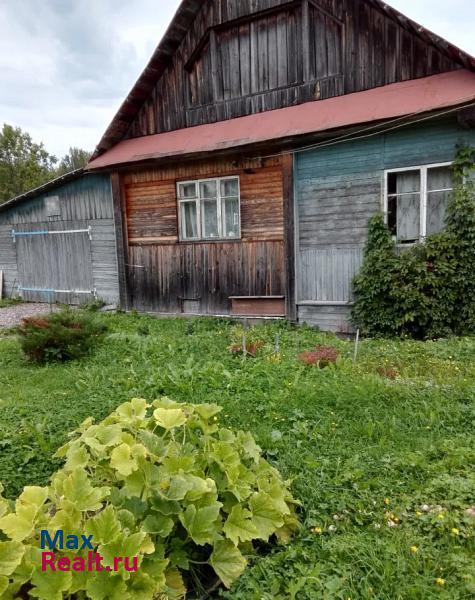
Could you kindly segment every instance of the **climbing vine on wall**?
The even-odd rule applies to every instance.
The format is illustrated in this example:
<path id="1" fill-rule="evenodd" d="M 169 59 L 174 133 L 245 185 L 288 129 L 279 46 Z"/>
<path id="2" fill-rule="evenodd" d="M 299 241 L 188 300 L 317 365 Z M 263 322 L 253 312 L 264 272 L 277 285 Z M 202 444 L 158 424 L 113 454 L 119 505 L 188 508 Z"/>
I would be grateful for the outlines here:
<path id="1" fill-rule="evenodd" d="M 368 238 L 362 270 L 354 281 L 355 303 L 352 315 L 354 324 L 369 336 L 407 336 L 421 339 L 454 335 L 464 335 L 475 331 L 475 147 L 459 147 L 453 166 L 454 191 L 447 207 L 445 231 L 429 236 L 422 242 L 415 244 L 398 255 L 390 232 L 381 213 L 370 220 Z"/>

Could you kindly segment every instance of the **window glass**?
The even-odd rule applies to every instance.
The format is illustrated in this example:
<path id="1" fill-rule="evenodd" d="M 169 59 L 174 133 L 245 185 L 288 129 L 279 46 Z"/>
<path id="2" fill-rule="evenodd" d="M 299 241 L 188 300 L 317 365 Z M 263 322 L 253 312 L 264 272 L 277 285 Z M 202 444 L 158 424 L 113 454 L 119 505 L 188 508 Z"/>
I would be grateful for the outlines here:
<path id="1" fill-rule="evenodd" d="M 200 198 L 217 198 L 217 186 L 216 181 L 206 181 L 200 183 Z"/>
<path id="2" fill-rule="evenodd" d="M 415 194 L 413 195 L 403 195 L 397 197 L 397 234 L 397 241 L 401 243 L 408 243 L 417 241 L 420 236 L 420 194 Z"/>
<path id="3" fill-rule="evenodd" d="M 182 198 L 196 198 L 197 196 L 196 184 L 194 183 L 187 183 L 183 184 L 179 184 L 179 197 Z"/>
<path id="4" fill-rule="evenodd" d="M 232 238 L 239 237 L 240 222 L 239 213 L 239 200 L 236 196 L 235 198 L 226 198 L 222 201 L 223 219 L 224 228 L 223 233 L 224 237 Z"/>
<path id="5" fill-rule="evenodd" d="M 452 193 L 453 184 L 450 166 L 442 166 L 440 167 L 423 167 L 409 171 L 391 173 L 387 174 L 387 211 L 388 225 L 392 234 L 398 243 L 413 243 L 428 235 L 440 232 L 444 229 L 447 206 Z M 426 222 L 421 222 L 424 206 L 426 210 Z"/>
<path id="6" fill-rule="evenodd" d="M 445 227 L 445 222 L 447 207 L 452 192 L 433 192 L 428 194 L 427 205 L 427 217 L 426 234 L 428 235 L 441 232 Z"/>
<path id="7" fill-rule="evenodd" d="M 230 177 L 228 178 L 203 180 L 194 182 L 178 183 L 178 196 L 181 226 L 180 239 L 187 240 L 240 238 L 240 214 L 239 177 Z"/>
<path id="8" fill-rule="evenodd" d="M 182 235 L 183 239 L 194 239 L 198 238 L 197 206 L 196 202 L 181 202 L 181 223 Z"/>
<path id="9" fill-rule="evenodd" d="M 202 238 L 219 238 L 218 218 L 217 200 L 202 200 L 201 206 L 202 224 Z"/>
<path id="10" fill-rule="evenodd" d="M 447 208 L 452 192 L 453 185 L 452 178 L 452 174 L 450 168 L 446 166 L 428 169 L 427 176 L 427 213 L 426 234 L 428 235 L 441 232 L 445 226 L 445 220 Z"/>
<path id="11" fill-rule="evenodd" d="M 396 194 L 420 192 L 421 177 L 419 169 L 396 173 L 390 173 L 388 176 L 388 195 Z"/>
<path id="12" fill-rule="evenodd" d="M 221 181 L 221 197 L 237 197 L 239 193 L 238 184 L 238 179 L 226 179 Z"/>
<path id="13" fill-rule="evenodd" d="M 449 167 L 440 167 L 436 168 L 428 169 L 427 176 L 427 191 L 443 191 L 452 190 L 453 186 L 452 181 L 452 177 L 451 172 Z"/>

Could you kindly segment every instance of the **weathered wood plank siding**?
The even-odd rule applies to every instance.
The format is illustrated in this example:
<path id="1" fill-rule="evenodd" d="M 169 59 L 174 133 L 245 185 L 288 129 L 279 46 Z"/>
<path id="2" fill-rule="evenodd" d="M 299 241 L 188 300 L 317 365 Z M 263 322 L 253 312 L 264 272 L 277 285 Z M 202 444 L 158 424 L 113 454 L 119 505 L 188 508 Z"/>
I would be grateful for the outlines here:
<path id="1" fill-rule="evenodd" d="M 408 79 L 430 75 L 459 68 L 459 64 L 443 55 L 436 47 L 427 43 L 415 32 L 410 32 L 400 23 L 368 2 L 360 0 L 210 0 L 205 2 L 168 67 L 130 126 L 127 137 L 136 137 L 218 121 L 349 93 Z"/>
<path id="2" fill-rule="evenodd" d="M 16 252 L 16 248 L 11 235 L 11 226 L 7 225 L 0 225 L 0 270 L 3 271 L 3 297 L 9 297 L 14 295 L 15 287 L 18 283 L 18 272 Z"/>
<path id="3" fill-rule="evenodd" d="M 463 143 L 475 143 L 475 131 L 459 128 L 455 117 L 408 127 L 364 140 L 353 141 L 305 152 L 297 153 L 295 161 L 297 238 L 297 299 L 299 320 L 338 331 L 348 331 L 349 306 L 353 299 L 351 284 L 361 265 L 369 218 L 383 208 L 384 170 L 452 161 L 455 155 L 457 145 Z"/>
<path id="4" fill-rule="evenodd" d="M 125 191 L 128 244 L 128 279 L 133 307 L 143 311 L 177 313 L 186 312 L 188 305 L 201 314 L 228 314 L 231 307 L 229 296 L 254 296 L 285 295 L 282 168 L 279 159 L 259 160 L 243 160 L 222 159 L 129 173 L 122 176 Z M 241 239 L 211 242 L 179 242 L 176 185 L 179 181 L 236 175 L 240 177 L 241 209 Z"/>
<path id="5" fill-rule="evenodd" d="M 78 179 L 0 211 L 0 269 L 5 271 L 4 292 L 16 295 L 19 287 L 36 289 L 75 290 L 96 292 L 97 297 L 109 303 L 119 304 L 119 294 L 114 219 L 109 175 L 86 175 Z M 51 301 L 74 304 L 90 301 L 95 296 L 84 294 L 33 292 L 24 290 L 21 295 L 28 301 Z M 64 234 L 18 236 L 13 243 L 12 230 L 23 232 L 87 230 L 91 229 L 91 240 L 88 233 L 70 233 Z M 58 197 L 58 209 L 53 216 L 48 216 L 47 198 Z"/>

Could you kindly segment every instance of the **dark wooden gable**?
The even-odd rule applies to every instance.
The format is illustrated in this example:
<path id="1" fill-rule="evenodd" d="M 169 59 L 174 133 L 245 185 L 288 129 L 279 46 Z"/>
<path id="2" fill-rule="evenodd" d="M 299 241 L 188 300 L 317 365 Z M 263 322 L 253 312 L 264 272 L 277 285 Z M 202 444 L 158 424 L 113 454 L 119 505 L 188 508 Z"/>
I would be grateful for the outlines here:
<path id="1" fill-rule="evenodd" d="M 232 118 L 363 90 L 395 82 L 439 73 L 463 67 L 475 68 L 473 60 L 455 47 L 427 31 L 378 0 L 184 0 L 170 28 L 143 75 L 122 107 L 100 144 L 96 155 L 122 139 L 158 133 Z"/>

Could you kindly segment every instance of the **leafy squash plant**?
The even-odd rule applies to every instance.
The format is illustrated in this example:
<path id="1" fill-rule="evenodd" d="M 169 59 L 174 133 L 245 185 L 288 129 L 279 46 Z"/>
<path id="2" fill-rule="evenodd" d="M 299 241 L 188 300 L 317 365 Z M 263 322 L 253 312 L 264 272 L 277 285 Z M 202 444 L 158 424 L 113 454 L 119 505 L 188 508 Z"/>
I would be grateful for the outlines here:
<path id="1" fill-rule="evenodd" d="M 285 544 L 297 530 L 296 503 L 277 470 L 264 460 L 251 434 L 218 428 L 219 406 L 183 404 L 164 398 L 150 404 L 138 398 L 121 406 L 102 422 L 96 425 L 90 417 L 71 435 L 71 440 L 56 453 L 65 459 L 65 465 L 53 476 L 49 487 L 26 487 L 14 506 L 0 496 L 0 597 L 7 599 L 31 597 L 47 600 L 59 600 L 63 598 L 124 599 L 181 598 L 190 590 L 198 591 L 221 582 L 228 587 L 244 572 L 248 556 L 253 554 L 259 545 L 271 539 Z M 66 535 L 91 535 L 94 548 L 103 558 L 104 567 L 113 567 L 114 556 L 138 557 L 138 571 L 129 573 L 120 563 L 117 572 L 43 572 L 41 566 L 40 533 L 47 529 L 51 539 L 59 529 Z M 69 557 L 86 556 L 87 551 L 54 550 L 56 555 Z"/>

